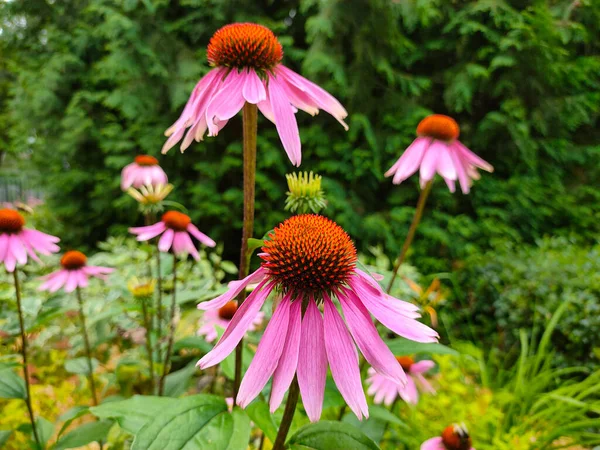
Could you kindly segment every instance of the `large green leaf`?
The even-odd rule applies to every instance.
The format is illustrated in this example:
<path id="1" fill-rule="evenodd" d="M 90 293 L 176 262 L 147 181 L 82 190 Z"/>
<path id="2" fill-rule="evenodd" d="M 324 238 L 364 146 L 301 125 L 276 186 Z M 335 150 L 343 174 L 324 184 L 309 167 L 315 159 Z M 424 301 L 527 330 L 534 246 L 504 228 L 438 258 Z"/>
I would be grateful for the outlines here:
<path id="1" fill-rule="evenodd" d="M 422 353 L 434 354 L 459 355 L 457 351 L 441 344 L 431 343 L 421 343 L 402 338 L 394 338 L 396 339 L 387 340 L 386 342 L 393 354 L 398 356 L 405 355 L 412 355 Z"/>
<path id="2" fill-rule="evenodd" d="M 177 400 L 176 404 L 160 413 L 140 430 L 133 443 L 132 450 L 192 450 L 196 449 L 227 450 L 243 450 L 247 448 L 250 432 L 249 420 L 243 411 L 237 410 L 231 415 L 227 410 L 227 406 L 223 398 L 211 395 L 197 395 Z"/>
<path id="3" fill-rule="evenodd" d="M 330 450 L 334 449 L 355 450 L 375 450 L 379 448 L 375 442 L 358 429 L 346 423 L 330 421 L 321 421 L 321 422 L 310 424 L 301 428 L 288 440 L 288 444 L 292 449 L 313 450 Z"/>
<path id="4" fill-rule="evenodd" d="M 115 419 L 122 429 L 132 434 L 136 434 L 144 425 L 159 414 L 179 402 L 174 398 L 150 396 L 135 396 L 126 400 L 110 402 L 94 407 L 90 408 L 91 413 L 101 419 Z"/>
<path id="5" fill-rule="evenodd" d="M 64 432 L 70 425 L 73 421 L 89 413 L 89 407 L 85 406 L 78 405 L 70 409 L 64 413 L 58 418 L 57 422 L 64 422 L 58 434 L 57 438 L 59 439 Z"/>
<path id="6" fill-rule="evenodd" d="M 7 399 L 26 399 L 26 390 L 24 380 L 11 369 L 5 369 L 0 371 L 0 398 Z"/>
<path id="7" fill-rule="evenodd" d="M 113 424 L 113 421 L 102 421 L 98 422 L 90 422 L 82 425 L 63 436 L 55 445 L 51 450 L 63 450 L 81 447 L 92 442 L 99 442 L 105 440 L 108 433 Z"/>
<path id="8" fill-rule="evenodd" d="M 184 368 L 169 374 L 165 379 L 165 395 L 169 397 L 177 397 L 185 393 L 189 385 L 190 380 L 196 371 L 196 362 L 192 362 Z"/>
<path id="9" fill-rule="evenodd" d="M 269 410 L 269 406 L 263 401 L 254 401 L 245 409 L 247 414 L 252 420 L 265 434 L 274 443 L 277 434 L 278 428 Z"/>

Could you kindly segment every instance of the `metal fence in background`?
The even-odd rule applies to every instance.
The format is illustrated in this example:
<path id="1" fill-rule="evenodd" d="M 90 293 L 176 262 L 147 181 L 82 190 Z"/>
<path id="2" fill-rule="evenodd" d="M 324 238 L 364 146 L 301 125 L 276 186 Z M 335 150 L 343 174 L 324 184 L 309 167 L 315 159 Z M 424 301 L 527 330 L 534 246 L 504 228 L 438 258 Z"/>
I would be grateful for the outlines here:
<path id="1" fill-rule="evenodd" d="M 30 205 L 43 201 L 44 197 L 44 193 L 35 175 L 7 173 L 0 171 L 0 204 L 11 203 L 22 203 Z"/>

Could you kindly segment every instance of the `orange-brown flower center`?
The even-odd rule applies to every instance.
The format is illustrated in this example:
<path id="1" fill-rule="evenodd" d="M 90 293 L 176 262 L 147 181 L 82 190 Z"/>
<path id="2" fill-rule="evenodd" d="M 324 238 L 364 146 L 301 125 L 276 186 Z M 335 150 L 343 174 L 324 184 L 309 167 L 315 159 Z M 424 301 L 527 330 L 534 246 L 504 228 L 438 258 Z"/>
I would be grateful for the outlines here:
<path id="1" fill-rule="evenodd" d="M 18 233 L 23 227 L 25 223 L 25 220 L 21 214 L 14 210 L 10 209 L 0 209 L 0 233 Z"/>
<path id="2" fill-rule="evenodd" d="M 417 136 L 433 137 L 432 138 L 444 141 L 452 141 L 457 139 L 460 133 L 460 129 L 456 121 L 452 118 L 448 116 L 439 114 L 433 114 L 423 119 L 417 126 Z"/>
<path id="3" fill-rule="evenodd" d="M 237 304 L 238 303 L 234 301 L 230 301 L 218 310 L 218 314 L 221 319 L 228 320 L 228 321 L 232 319 L 234 315 L 238 308 Z"/>
<path id="4" fill-rule="evenodd" d="M 134 162 L 139 165 L 142 166 L 151 166 L 158 165 L 158 161 L 155 157 L 148 155 L 139 155 L 135 157 Z"/>
<path id="5" fill-rule="evenodd" d="M 406 371 L 410 370 L 411 367 L 415 362 L 413 358 L 409 356 L 397 356 L 396 358 L 397 360 L 400 364 L 402 368 Z"/>
<path id="6" fill-rule="evenodd" d="M 341 286 L 348 280 L 352 273 L 357 259 L 356 250 L 349 236 L 341 227 L 331 220 L 319 215 L 306 214 L 291 217 L 274 229 L 262 249 L 265 254 L 260 257 L 264 260 L 262 266 L 269 269 L 272 278 L 286 291 L 291 289 L 297 292 L 310 293 L 319 297 L 323 291 L 329 292 L 334 288 Z"/>
<path id="7" fill-rule="evenodd" d="M 175 211 L 169 211 L 162 215 L 162 220 L 168 228 L 172 229 L 176 231 L 185 231 L 191 222 L 190 217 L 185 214 Z"/>
<path id="8" fill-rule="evenodd" d="M 250 23 L 235 23 L 224 26 L 215 33 L 209 42 L 207 54 L 207 59 L 212 66 L 227 67 L 240 69 L 245 68 L 251 68 L 259 72 L 271 69 L 280 62 L 283 56 L 283 51 L 281 45 L 272 31 L 261 25 Z"/>
<path id="9" fill-rule="evenodd" d="M 76 270 L 86 265 L 87 258 L 82 252 L 78 251 L 68 251 L 61 257 L 60 263 L 62 267 L 68 270 Z"/>
<path id="10" fill-rule="evenodd" d="M 442 436 L 442 442 L 444 446 L 447 450 L 470 450 L 472 443 L 470 436 L 465 428 L 457 425 L 451 425 L 444 429 Z"/>

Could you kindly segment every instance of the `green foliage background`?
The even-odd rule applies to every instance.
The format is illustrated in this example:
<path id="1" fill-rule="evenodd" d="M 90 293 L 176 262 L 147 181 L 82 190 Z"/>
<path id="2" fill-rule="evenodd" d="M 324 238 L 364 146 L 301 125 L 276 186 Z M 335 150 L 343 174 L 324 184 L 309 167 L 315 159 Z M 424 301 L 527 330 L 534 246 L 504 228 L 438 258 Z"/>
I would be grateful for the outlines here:
<path id="1" fill-rule="evenodd" d="M 470 254 L 477 254 L 505 240 L 528 244 L 545 235 L 567 235 L 584 244 L 597 238 L 600 227 L 600 155 L 598 117 L 600 106 L 600 3 L 591 1 L 526 1 L 358 0 L 350 3 L 330 0 L 273 1 L 143 0 L 90 0 L 53 2 L 30 0 L 1 3 L 0 151 L 17 157 L 3 159 L 24 168 L 35 167 L 53 211 L 66 226 L 56 231 L 67 247 L 88 246 L 137 221 L 134 203 L 118 191 L 120 169 L 139 153 L 159 154 L 164 130 L 177 118 L 196 81 L 208 70 L 205 55 L 207 41 L 217 28 L 232 21 L 255 21 L 273 28 L 285 47 L 284 63 L 325 87 L 342 101 L 350 113 L 348 134 L 327 113 L 314 117 L 298 113 L 304 152 L 302 169 L 321 172 L 330 203 L 325 213 L 340 222 L 363 249 L 382 242 L 388 255 L 396 254 L 406 233 L 418 194 L 415 176 L 398 188 L 382 175 L 412 140 L 417 122 L 432 111 L 456 116 L 462 127 L 461 140 L 497 168 L 493 175 L 484 174 L 469 196 L 448 193 L 442 182 L 436 184 L 414 251 L 424 272 L 447 269 Z M 234 119 L 217 138 L 193 145 L 183 156 L 175 149 L 160 160 L 177 187 L 174 199 L 186 205 L 201 228 L 225 244 L 225 256 L 236 260 L 241 224 L 241 123 Z M 292 170 L 272 125 L 261 117 L 257 185 L 257 234 L 263 233 L 284 217 L 285 173 Z"/>

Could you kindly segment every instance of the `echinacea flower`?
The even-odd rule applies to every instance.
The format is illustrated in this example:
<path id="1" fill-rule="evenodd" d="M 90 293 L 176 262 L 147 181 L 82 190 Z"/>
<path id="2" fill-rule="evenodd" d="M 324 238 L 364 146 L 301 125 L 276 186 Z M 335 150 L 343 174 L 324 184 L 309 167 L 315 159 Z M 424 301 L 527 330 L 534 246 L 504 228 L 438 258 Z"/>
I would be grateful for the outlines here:
<path id="1" fill-rule="evenodd" d="M 336 223 L 320 215 L 297 215 L 286 220 L 270 233 L 259 255 L 263 261 L 259 269 L 242 280 L 229 283 L 229 291 L 210 301 L 198 304 L 198 308 L 205 310 L 220 308 L 239 294 L 249 283 L 259 283 L 235 313 L 223 336 L 213 349 L 199 361 L 199 367 L 205 368 L 218 364 L 233 351 L 255 318 L 270 293 L 276 291 L 282 296 L 258 346 L 257 351 L 241 384 L 236 401 L 242 407 L 247 406 L 261 391 L 269 379 L 273 377 L 270 405 L 271 412 L 276 411 L 296 373 L 305 408 L 311 421 L 317 421 L 321 415 L 328 364 L 339 391 L 358 418 L 368 417 L 368 409 L 361 381 L 356 344 L 366 359 L 377 372 L 400 383 L 406 383 L 406 377 L 399 363 L 381 338 L 371 318 L 370 313 L 392 331 L 409 339 L 421 342 L 437 342 L 437 332 L 415 320 L 419 315 L 415 306 L 388 296 L 371 276 L 356 267 L 357 257 L 355 248 L 348 234 Z M 334 302 L 336 297 L 345 318 L 345 323 Z"/>
<path id="2" fill-rule="evenodd" d="M 67 251 L 62 257 L 60 261 L 62 268 L 41 278 L 45 282 L 37 289 L 51 292 L 55 292 L 63 287 L 66 293 L 72 292 L 77 288 L 84 288 L 88 286 L 89 276 L 105 280 L 108 274 L 112 273 L 115 269 L 99 266 L 87 266 L 87 258 L 81 251 Z"/>
<path id="3" fill-rule="evenodd" d="M 458 140 L 460 130 L 456 121 L 450 117 L 438 114 L 434 114 L 422 119 L 417 128 L 417 137 L 392 167 L 385 174 L 386 178 L 393 175 L 393 184 L 399 184 L 420 169 L 420 182 L 422 187 L 432 180 L 437 172 L 445 181 L 451 192 L 455 192 L 455 181 L 458 179 L 463 194 L 468 194 L 473 179 L 479 179 L 478 168 L 489 172 L 493 172 L 493 167 L 471 151 Z"/>
<path id="4" fill-rule="evenodd" d="M 173 189 L 173 184 L 160 184 L 152 185 L 143 185 L 138 189 L 131 187 L 127 188 L 126 192 L 139 203 L 144 206 L 154 206 L 161 203 Z"/>
<path id="5" fill-rule="evenodd" d="M 212 342 L 218 338 L 217 326 L 223 329 L 227 328 L 237 309 L 237 303 L 234 301 L 230 301 L 220 308 L 206 311 L 200 320 L 200 327 L 197 334 L 204 337 L 207 342 Z M 253 331 L 261 324 L 265 313 L 259 312 L 256 316 L 254 321 L 249 326 L 248 331 Z"/>
<path id="6" fill-rule="evenodd" d="M 61 239 L 36 230 L 24 228 L 25 220 L 19 212 L 9 209 L 0 209 L 0 262 L 4 263 L 5 267 L 8 272 L 13 272 L 17 263 L 26 265 L 28 256 L 38 262 L 41 262 L 36 252 L 41 254 L 48 255 L 59 251 L 59 247 L 55 244 Z"/>
<path id="7" fill-rule="evenodd" d="M 435 395 L 435 391 L 429 382 L 424 378 L 423 374 L 433 368 L 435 364 L 433 361 L 425 360 L 415 362 L 410 356 L 398 356 L 396 358 L 408 376 L 405 384 L 398 383 L 377 373 L 374 369 L 370 368 L 368 372 L 369 376 L 366 383 L 369 385 L 368 394 L 374 396 L 374 403 L 379 404 L 383 403 L 389 407 L 399 395 L 406 402 L 410 404 L 417 404 L 419 396 L 417 385 L 421 390 Z"/>
<path id="8" fill-rule="evenodd" d="M 471 438 L 464 424 L 459 425 L 457 424 L 453 424 L 444 429 L 441 436 L 432 438 L 422 443 L 420 450 L 475 450 L 472 446 Z"/>
<path id="9" fill-rule="evenodd" d="M 183 138 L 180 148 L 182 152 L 195 140 L 200 142 L 208 130 L 208 136 L 216 136 L 226 123 L 242 109 L 245 103 L 256 104 L 263 115 L 275 125 L 285 150 L 291 162 L 297 166 L 301 164 L 301 145 L 295 111 L 300 109 L 314 116 L 322 109 L 330 114 L 348 130 L 344 120 L 348 113 L 334 97 L 318 86 L 282 65 L 283 50 L 281 45 L 272 31 L 261 25 L 250 23 L 235 23 L 223 27 L 214 34 L 209 43 L 207 53 L 208 62 L 213 68 L 196 85 L 180 117 L 164 134 L 169 137 L 161 151 L 165 153 Z"/>
<path id="10" fill-rule="evenodd" d="M 143 186 L 158 185 L 165 185 L 169 182 L 166 174 L 158 164 L 158 161 L 155 157 L 147 155 L 139 155 L 135 157 L 134 162 L 129 164 L 123 168 L 121 176 L 121 189 L 125 192 L 129 187 L 140 188 Z"/>
<path id="11" fill-rule="evenodd" d="M 185 214 L 175 211 L 167 211 L 162 217 L 161 221 L 149 226 L 129 228 L 129 231 L 137 236 L 137 241 L 146 241 L 160 235 L 162 235 L 158 243 L 158 249 L 162 252 L 168 252 L 172 247 L 174 253 L 178 255 L 185 254 L 191 254 L 197 261 L 201 258 L 190 236 L 194 236 L 199 241 L 203 244 L 209 247 L 214 247 L 216 243 L 191 223 L 190 217 Z"/>

